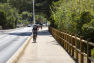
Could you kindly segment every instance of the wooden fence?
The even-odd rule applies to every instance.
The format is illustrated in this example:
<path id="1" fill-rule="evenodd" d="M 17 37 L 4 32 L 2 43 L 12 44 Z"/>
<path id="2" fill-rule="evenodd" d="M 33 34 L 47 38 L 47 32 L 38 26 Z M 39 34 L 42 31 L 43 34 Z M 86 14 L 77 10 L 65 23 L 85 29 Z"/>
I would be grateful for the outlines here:
<path id="1" fill-rule="evenodd" d="M 94 63 L 94 60 L 91 56 L 91 46 L 93 46 L 94 48 L 94 43 L 90 42 L 90 39 L 87 39 L 87 41 L 85 40 L 83 40 L 83 36 L 82 35 L 79 39 L 76 34 L 74 37 L 73 34 L 70 34 L 66 32 L 62 32 L 55 29 L 51 27 L 47 27 L 49 28 L 49 31 L 58 42 L 67 50 L 70 55 L 74 57 L 74 59 L 80 63 L 84 63 L 84 55 L 87 59 L 86 60 L 87 63 L 89 63 L 93 62 Z M 85 43 L 87 46 L 87 53 L 84 52 L 84 47 Z M 80 46 L 78 46 L 79 43 Z M 74 54 L 75 54 L 75 55 L 74 56 Z M 80 56 L 79 55 L 80 53 Z M 79 59 L 80 58 L 80 61 Z"/>

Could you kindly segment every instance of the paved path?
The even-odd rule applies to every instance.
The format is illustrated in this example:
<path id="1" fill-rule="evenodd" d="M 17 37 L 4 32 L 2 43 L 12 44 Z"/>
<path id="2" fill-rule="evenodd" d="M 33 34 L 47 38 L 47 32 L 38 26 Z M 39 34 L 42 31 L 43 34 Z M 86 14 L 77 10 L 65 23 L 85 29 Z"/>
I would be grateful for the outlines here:
<path id="1" fill-rule="evenodd" d="M 76 63 L 68 54 L 63 48 L 63 47 L 60 46 L 57 42 L 47 30 L 47 28 L 43 28 L 43 30 L 38 32 L 38 34 L 37 43 L 34 43 L 32 39 L 31 41 L 24 52 L 21 57 L 18 61 L 17 63 Z"/>

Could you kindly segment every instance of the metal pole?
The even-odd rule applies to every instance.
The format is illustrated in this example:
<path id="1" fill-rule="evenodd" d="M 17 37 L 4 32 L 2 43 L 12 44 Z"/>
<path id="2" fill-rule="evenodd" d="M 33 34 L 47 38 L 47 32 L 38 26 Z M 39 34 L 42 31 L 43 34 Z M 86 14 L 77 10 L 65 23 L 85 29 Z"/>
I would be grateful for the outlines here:
<path id="1" fill-rule="evenodd" d="M 34 0 L 33 1 L 33 19 L 35 25 L 35 16 L 34 5 Z"/>

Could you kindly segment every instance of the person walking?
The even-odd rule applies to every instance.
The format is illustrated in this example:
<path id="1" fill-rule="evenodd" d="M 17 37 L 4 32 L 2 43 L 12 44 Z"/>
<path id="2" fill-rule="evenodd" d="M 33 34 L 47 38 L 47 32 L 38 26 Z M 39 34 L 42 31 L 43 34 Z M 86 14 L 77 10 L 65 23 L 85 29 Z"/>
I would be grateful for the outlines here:
<path id="1" fill-rule="evenodd" d="M 41 31 L 42 29 L 42 24 L 40 24 L 41 26 Z"/>
<path id="2" fill-rule="evenodd" d="M 35 40 L 36 41 L 38 29 L 37 29 L 36 25 L 34 25 L 32 30 L 33 34 L 33 42 Z"/>

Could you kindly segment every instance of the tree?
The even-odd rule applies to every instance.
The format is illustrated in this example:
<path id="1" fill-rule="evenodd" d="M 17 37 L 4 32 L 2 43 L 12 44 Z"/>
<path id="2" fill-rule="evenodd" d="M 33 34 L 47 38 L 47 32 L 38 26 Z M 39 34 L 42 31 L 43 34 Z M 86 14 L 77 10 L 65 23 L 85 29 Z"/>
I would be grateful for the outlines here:
<path id="1" fill-rule="evenodd" d="M 17 8 L 19 10 L 19 14 L 20 13 L 24 11 L 27 11 L 32 12 L 33 7 L 32 6 L 32 0 L 8 0 L 7 2 L 13 7 Z"/>
<path id="2" fill-rule="evenodd" d="M 15 21 L 14 25 L 15 23 L 15 27 L 13 27 L 14 29 L 15 28 L 17 24 L 17 20 L 19 16 L 18 11 L 16 8 L 12 8 L 8 3 L 2 3 L 4 4 L 0 4 L 0 9 L 4 11 L 6 14 L 6 23 L 5 23 L 7 28 L 12 28 L 12 25 L 11 23 L 11 27 L 9 23 L 11 22 L 13 16 L 13 19 L 15 19 L 14 23 Z"/>
<path id="3" fill-rule="evenodd" d="M 44 13 L 44 17 L 45 17 L 49 20 L 53 20 L 49 17 L 51 17 L 51 11 L 50 6 L 51 6 L 53 1 L 55 1 L 55 2 L 60 0 L 35 0 L 35 10 L 36 14 L 41 14 L 41 11 L 43 15 Z M 33 6 L 32 7 L 33 3 L 32 0 L 8 0 L 8 3 L 19 10 L 19 14 L 20 13 L 24 11 L 32 12 Z"/>
<path id="4" fill-rule="evenodd" d="M 6 13 L 4 11 L 0 10 L 0 25 L 4 28 L 6 28 Z"/>
<path id="5" fill-rule="evenodd" d="M 18 20 L 17 23 L 21 24 L 23 22 L 20 20 Z"/>
<path id="6" fill-rule="evenodd" d="M 0 3 L 6 3 L 8 1 L 6 0 L 0 0 Z"/>
<path id="7" fill-rule="evenodd" d="M 22 20 L 27 20 L 28 22 L 31 16 L 32 18 L 32 13 L 30 13 L 26 11 L 25 11 L 21 13 Z"/>
<path id="8" fill-rule="evenodd" d="M 8 24 L 11 29 L 14 29 L 16 27 L 15 24 L 15 20 L 16 20 L 14 16 L 15 15 L 12 15 L 9 23 Z"/>

